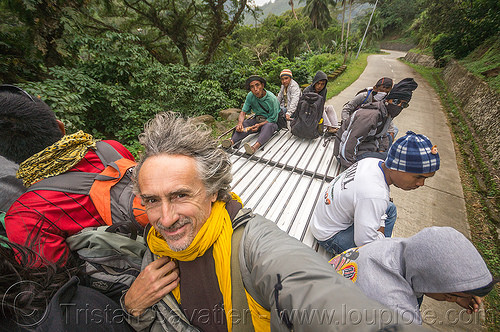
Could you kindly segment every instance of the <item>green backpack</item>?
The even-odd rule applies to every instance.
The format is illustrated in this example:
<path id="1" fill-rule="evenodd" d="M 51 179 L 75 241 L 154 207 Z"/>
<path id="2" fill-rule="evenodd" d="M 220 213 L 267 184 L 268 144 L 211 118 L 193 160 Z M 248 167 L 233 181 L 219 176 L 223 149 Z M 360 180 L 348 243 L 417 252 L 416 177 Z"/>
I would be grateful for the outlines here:
<path id="1" fill-rule="evenodd" d="M 80 259 L 84 262 L 82 274 L 81 273 L 82 284 L 100 291 L 104 294 L 116 301 L 119 301 L 123 291 L 127 290 L 141 271 L 141 267 L 142 259 L 147 248 L 144 238 L 136 233 L 134 227 L 129 234 L 125 234 L 122 229 L 118 231 L 119 225 L 113 225 L 111 226 L 105 226 L 85 228 L 79 232 L 67 238 L 66 241 L 71 251 L 76 252 Z"/>

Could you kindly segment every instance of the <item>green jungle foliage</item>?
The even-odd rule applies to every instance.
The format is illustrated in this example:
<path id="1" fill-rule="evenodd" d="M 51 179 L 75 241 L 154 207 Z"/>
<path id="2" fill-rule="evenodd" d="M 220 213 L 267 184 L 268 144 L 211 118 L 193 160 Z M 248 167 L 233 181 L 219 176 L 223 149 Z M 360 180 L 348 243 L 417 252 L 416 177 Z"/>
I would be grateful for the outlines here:
<path id="1" fill-rule="evenodd" d="M 129 0 L 103 1 L 20 0 L 16 1 L 0 0 L 0 82 L 18 84 L 46 100 L 71 131 L 82 129 L 101 138 L 114 138 L 128 145 L 134 142 L 145 121 L 159 111 L 172 110 L 191 116 L 206 114 L 217 116 L 219 110 L 230 107 L 241 107 L 247 92 L 244 88 L 245 78 L 258 73 L 268 81 L 268 90 L 276 94 L 280 90 L 279 74 L 284 67 L 291 69 L 297 82 L 302 85 L 310 82 L 316 71 L 321 70 L 329 74 L 356 54 L 371 15 L 370 5 L 376 1 L 345 1 L 315 0 L 295 1 L 295 13 L 289 10 L 279 16 L 270 15 L 260 20 L 256 27 L 241 25 L 243 17 L 252 15 L 246 1 L 225 0 L 223 7 L 211 8 L 209 0 L 149 0 L 134 2 Z M 497 42 L 500 10 L 498 0 L 472 0 L 467 2 L 418 0 L 409 3 L 405 0 L 380 1 L 368 28 L 364 48 L 376 49 L 377 40 L 392 35 L 415 39 L 424 47 L 432 49 L 436 58 L 445 61 L 451 57 L 464 57 L 485 41 L 487 36 Z M 491 75 L 498 67 L 497 47 L 483 53 L 488 59 L 475 71 Z M 348 14 L 351 4 L 356 15 L 349 26 Z M 342 11 L 345 15 L 344 30 L 342 26 Z M 320 13 L 320 8 L 330 13 Z"/>
<path id="2" fill-rule="evenodd" d="M 465 58 L 461 62 L 468 70 L 477 75 L 486 81 L 492 89 L 496 90 L 500 95 L 500 43 L 500 39 L 496 37 L 488 39 Z"/>
<path id="3" fill-rule="evenodd" d="M 79 60 L 71 67 L 57 66 L 49 69 L 50 78 L 37 82 L 18 84 L 34 95 L 38 95 L 52 107 L 56 114 L 66 125 L 69 132 L 83 130 L 99 138 L 115 139 L 134 147 L 138 135 L 142 130 L 144 123 L 158 112 L 169 110 L 180 112 L 188 116 L 209 114 L 215 117 L 222 108 L 241 107 L 248 92 L 244 88 L 245 79 L 252 74 L 262 75 L 269 83 L 267 88 L 275 94 L 279 91 L 279 74 L 283 68 L 290 68 L 301 85 L 310 81 L 316 70 L 323 70 L 328 73 L 340 66 L 340 59 L 330 54 L 309 55 L 294 62 L 282 57 L 277 57 L 258 67 L 234 58 L 221 59 L 207 65 L 200 64 L 189 68 L 180 64 L 162 64 L 148 53 L 146 49 L 137 43 L 138 37 L 131 34 L 108 32 L 101 37 L 83 36 L 75 37 L 72 48 L 79 50 Z"/>
<path id="4" fill-rule="evenodd" d="M 444 1 L 424 0 L 409 1 L 403 0 L 393 0 L 389 1 L 380 1 L 380 15 L 375 18 L 375 25 L 379 20 L 383 30 L 383 38 L 388 38 L 392 36 L 402 36 L 411 37 L 416 41 L 420 48 L 431 48 L 434 58 L 444 65 L 451 58 L 461 59 L 465 57 L 490 38 L 498 40 L 500 36 L 500 2 L 496 0 L 478 0 L 462 1 L 448 0 Z"/>

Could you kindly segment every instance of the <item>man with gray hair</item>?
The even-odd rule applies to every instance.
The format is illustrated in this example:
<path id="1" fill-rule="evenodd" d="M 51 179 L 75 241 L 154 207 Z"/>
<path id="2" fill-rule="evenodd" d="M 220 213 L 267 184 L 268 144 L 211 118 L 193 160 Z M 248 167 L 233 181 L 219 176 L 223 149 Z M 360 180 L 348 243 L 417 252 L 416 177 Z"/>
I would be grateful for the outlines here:
<path id="1" fill-rule="evenodd" d="M 338 324 L 352 331 L 371 331 L 394 322 L 397 316 L 373 301 L 366 298 L 354 285 L 332 271 L 325 259 L 297 240 L 284 233 L 272 222 L 243 208 L 240 198 L 230 191 L 231 175 L 231 164 L 225 152 L 219 148 L 206 129 L 172 113 L 161 113 L 147 124 L 139 139 L 145 150 L 134 172 L 137 193 L 143 201 L 151 224 L 145 235 L 149 249 L 145 254 L 142 272 L 121 299 L 121 305 L 128 314 L 127 320 L 136 330 L 161 331 L 244 331 L 250 330 L 303 331 L 338 330 Z M 342 315 L 342 309 L 356 311 L 355 321 Z M 329 319 L 324 319 L 323 313 L 329 314 Z"/>

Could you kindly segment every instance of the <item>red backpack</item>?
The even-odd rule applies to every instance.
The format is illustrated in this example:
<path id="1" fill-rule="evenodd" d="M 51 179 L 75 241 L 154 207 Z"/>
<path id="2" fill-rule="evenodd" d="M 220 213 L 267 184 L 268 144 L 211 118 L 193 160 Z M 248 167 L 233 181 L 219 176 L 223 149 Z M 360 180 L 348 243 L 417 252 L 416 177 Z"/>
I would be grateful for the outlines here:
<path id="1" fill-rule="evenodd" d="M 144 207 L 141 203 L 140 198 L 135 195 L 132 190 L 133 185 L 131 175 L 136 163 L 129 159 L 125 158 L 120 154 L 109 144 L 102 141 L 96 143 L 95 152 L 105 167 L 101 173 L 79 172 L 68 172 L 55 176 L 43 179 L 29 187 L 27 191 L 42 190 L 50 190 L 77 194 L 88 195 L 91 199 L 101 217 L 107 225 L 114 225 L 120 228 L 123 224 L 123 228 L 126 232 L 135 231 L 141 233 L 148 222 Z"/>

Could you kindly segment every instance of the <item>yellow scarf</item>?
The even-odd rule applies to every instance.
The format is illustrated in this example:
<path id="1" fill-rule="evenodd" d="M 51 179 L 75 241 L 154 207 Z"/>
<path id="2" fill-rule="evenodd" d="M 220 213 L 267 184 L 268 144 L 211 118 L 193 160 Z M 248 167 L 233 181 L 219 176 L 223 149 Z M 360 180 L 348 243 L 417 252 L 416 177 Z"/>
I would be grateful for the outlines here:
<path id="1" fill-rule="evenodd" d="M 65 136 L 55 143 L 32 156 L 20 164 L 16 177 L 23 180 L 24 186 L 28 187 L 42 179 L 61 174 L 67 171 L 77 164 L 85 155 L 89 148 L 95 148 L 96 142 L 91 135 L 87 134 L 81 131 L 74 134 Z"/>
<path id="2" fill-rule="evenodd" d="M 233 231 L 232 224 L 224 202 L 216 201 L 212 206 L 211 214 L 198 233 L 188 248 L 179 252 L 172 251 L 159 232 L 152 227 L 147 236 L 147 241 L 151 251 L 156 255 L 161 257 L 166 256 L 182 261 L 191 261 L 201 256 L 213 245 L 213 253 L 217 278 L 223 298 L 228 331 L 232 331 L 231 266 L 230 268 L 231 246 L 231 239 Z M 246 293 L 247 299 L 252 316 L 253 324 L 257 331 L 270 331 L 270 314 Z M 181 303 L 180 298 L 180 286 L 177 286 L 172 292 L 178 303 Z M 241 203 L 241 199 L 235 194 L 231 193 L 233 199 Z"/>
<path id="3" fill-rule="evenodd" d="M 213 245 L 213 253 L 215 264 L 215 268 L 220 290 L 223 296 L 225 312 L 229 331 L 231 331 L 232 319 L 230 314 L 232 309 L 231 290 L 230 262 L 231 252 L 231 238 L 233 231 L 231 221 L 228 213 L 225 207 L 225 202 L 217 201 L 212 206 L 211 213 L 208 219 L 204 224 L 187 249 L 178 252 L 172 251 L 159 232 L 152 227 L 148 234 L 147 241 L 150 248 L 153 253 L 161 257 L 166 256 L 182 261 L 191 261 L 201 256 Z M 180 286 L 178 286 L 172 292 L 178 302 L 180 303 Z M 241 199 L 235 194 L 231 193 L 233 198 L 241 203 Z"/>

